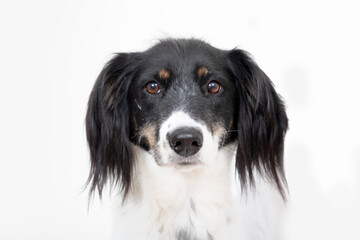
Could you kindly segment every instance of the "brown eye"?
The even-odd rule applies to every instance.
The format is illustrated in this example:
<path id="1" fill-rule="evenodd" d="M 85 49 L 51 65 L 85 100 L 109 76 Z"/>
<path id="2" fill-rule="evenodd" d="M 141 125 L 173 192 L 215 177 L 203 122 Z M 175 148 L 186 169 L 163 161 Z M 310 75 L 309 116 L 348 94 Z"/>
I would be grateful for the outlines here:
<path id="1" fill-rule="evenodd" d="M 220 91 L 221 87 L 221 86 L 218 82 L 214 81 L 212 81 L 207 85 L 207 89 L 209 93 L 214 94 L 218 93 Z"/>
<path id="2" fill-rule="evenodd" d="M 146 91 L 151 94 L 156 94 L 160 93 L 160 85 L 159 87 L 158 83 L 154 82 L 150 82 L 148 83 L 147 83 L 146 87 Z"/>

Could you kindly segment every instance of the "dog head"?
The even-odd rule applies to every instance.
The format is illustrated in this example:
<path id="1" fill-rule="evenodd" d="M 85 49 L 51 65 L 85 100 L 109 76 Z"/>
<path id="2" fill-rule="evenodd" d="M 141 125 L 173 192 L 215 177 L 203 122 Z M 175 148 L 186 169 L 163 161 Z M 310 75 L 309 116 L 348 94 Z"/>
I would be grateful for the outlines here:
<path id="1" fill-rule="evenodd" d="M 101 71 L 90 97 L 86 119 L 86 129 L 91 157 L 91 171 L 89 179 L 93 190 L 98 188 L 100 195 L 105 184 L 109 178 L 120 184 L 125 196 L 131 185 L 134 160 L 133 144 L 152 154 L 154 160 L 159 167 L 174 168 L 180 171 L 188 171 L 209 164 L 216 159 L 217 152 L 230 143 L 237 143 L 236 166 L 243 187 L 253 182 L 253 170 L 257 170 L 276 184 L 281 194 L 284 195 L 283 186 L 284 179 L 283 164 L 283 147 L 284 137 L 287 127 L 287 118 L 283 102 L 275 91 L 270 80 L 245 51 L 235 49 L 230 51 L 217 49 L 199 40 L 176 40 L 171 39 L 162 41 L 145 52 L 127 53 L 117 54 Z"/>

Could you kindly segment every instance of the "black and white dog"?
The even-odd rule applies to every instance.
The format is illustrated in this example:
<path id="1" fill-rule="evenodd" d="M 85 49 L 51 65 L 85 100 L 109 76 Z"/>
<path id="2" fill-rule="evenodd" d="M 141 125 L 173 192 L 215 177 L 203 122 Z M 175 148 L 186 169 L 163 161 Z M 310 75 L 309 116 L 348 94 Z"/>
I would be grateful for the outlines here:
<path id="1" fill-rule="evenodd" d="M 86 130 L 91 158 L 91 170 L 89 180 L 91 191 L 98 190 L 100 197 L 104 186 L 108 180 L 118 185 L 121 191 L 122 205 L 118 215 L 114 239 L 216 239 L 273 239 L 274 237 L 263 229 L 265 220 L 259 220 L 253 232 L 241 238 L 250 227 L 242 227 L 241 222 L 255 222 L 252 213 L 242 214 L 240 197 L 243 190 L 256 184 L 256 190 L 262 194 L 256 179 L 262 179 L 260 185 L 272 185 L 269 191 L 285 198 L 286 184 L 283 167 L 284 136 L 288 126 L 288 121 L 283 102 L 275 91 L 271 81 L 246 52 L 237 49 L 226 51 L 215 48 L 202 41 L 193 39 L 166 39 L 144 52 L 120 53 L 108 62 L 98 77 L 89 100 L 86 121 Z M 263 200 L 269 201 L 262 207 L 272 209 L 271 200 L 263 196 Z M 254 204 L 253 208 L 254 212 L 259 210 Z"/>

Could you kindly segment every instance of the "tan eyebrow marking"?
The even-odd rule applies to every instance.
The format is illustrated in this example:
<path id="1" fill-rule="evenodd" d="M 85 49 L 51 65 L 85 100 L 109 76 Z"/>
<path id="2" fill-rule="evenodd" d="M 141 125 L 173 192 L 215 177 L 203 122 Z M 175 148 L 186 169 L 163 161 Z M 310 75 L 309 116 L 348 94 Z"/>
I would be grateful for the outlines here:
<path id="1" fill-rule="evenodd" d="M 158 73 L 160 79 L 168 79 L 170 76 L 170 72 L 164 69 L 161 69 Z"/>
<path id="2" fill-rule="evenodd" d="M 206 76 L 208 73 L 208 69 L 207 68 L 203 66 L 204 67 L 200 67 L 197 71 L 197 73 L 199 77 Z"/>

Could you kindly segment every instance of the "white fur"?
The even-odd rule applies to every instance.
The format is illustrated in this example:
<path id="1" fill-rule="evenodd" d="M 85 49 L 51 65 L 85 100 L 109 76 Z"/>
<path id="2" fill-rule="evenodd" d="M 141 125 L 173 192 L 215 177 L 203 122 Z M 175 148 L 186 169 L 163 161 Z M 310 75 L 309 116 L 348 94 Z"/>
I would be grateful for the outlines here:
<path id="1" fill-rule="evenodd" d="M 114 210 L 115 214 L 113 239 L 120 240 L 126 239 L 137 240 L 168 240 L 177 239 L 177 235 L 181 230 L 191 233 L 190 239 L 213 239 L 217 240 L 246 239 L 279 239 L 272 229 L 277 222 L 275 216 L 267 216 L 265 212 L 269 211 L 276 215 L 278 208 L 282 207 L 280 195 L 274 195 L 274 190 L 264 183 L 259 186 L 261 193 L 268 194 L 264 196 L 257 194 L 241 198 L 240 189 L 234 167 L 234 155 L 237 145 L 231 144 L 218 150 L 218 137 L 212 135 L 203 124 L 196 122 L 183 112 L 178 112 L 169 117 L 160 128 L 160 138 L 159 142 L 161 149 L 162 162 L 166 163 L 167 158 L 173 154 L 166 140 L 166 133 L 182 126 L 191 126 L 201 129 L 204 137 L 203 146 L 198 155 L 201 160 L 200 166 L 184 171 L 173 166 L 159 166 L 154 159 L 153 155 L 135 146 L 136 160 L 133 185 L 129 196 L 124 203 L 118 204 Z M 262 185 L 266 191 L 261 191 Z M 279 205 L 274 205 L 274 199 Z"/>
<path id="2" fill-rule="evenodd" d="M 168 161 L 173 157 L 178 157 L 178 155 L 172 150 L 168 141 L 166 137 L 168 133 L 170 133 L 180 128 L 185 127 L 192 127 L 200 130 L 203 136 L 203 145 L 201 149 L 194 157 L 199 158 L 201 165 L 208 164 L 215 160 L 216 155 L 218 150 L 218 144 L 220 140 L 220 136 L 212 135 L 208 128 L 204 125 L 206 124 L 196 121 L 183 111 L 176 111 L 161 125 L 160 130 L 159 142 L 157 144 L 160 151 L 161 161 L 163 164 L 168 165 L 172 163 Z M 182 170 L 185 170 L 184 166 Z M 190 167 L 186 167 L 187 170 Z"/>

